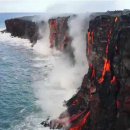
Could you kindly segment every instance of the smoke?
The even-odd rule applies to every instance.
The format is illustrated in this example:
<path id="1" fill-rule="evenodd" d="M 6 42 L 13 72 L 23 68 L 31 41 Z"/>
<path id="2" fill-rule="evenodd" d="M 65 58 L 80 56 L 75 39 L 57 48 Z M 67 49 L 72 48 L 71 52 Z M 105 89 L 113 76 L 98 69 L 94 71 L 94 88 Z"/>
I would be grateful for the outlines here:
<path id="1" fill-rule="evenodd" d="M 49 33 L 50 33 L 49 29 L 49 25 L 46 23 L 42 26 L 44 27 L 39 27 L 39 33 L 42 37 L 42 39 L 38 41 L 37 42 L 33 48 L 33 49 L 39 53 L 43 54 L 44 55 L 50 55 L 52 51 L 49 47 L 50 43 L 49 42 Z"/>
<path id="2" fill-rule="evenodd" d="M 46 64 L 41 69 L 42 72 L 46 74 L 46 78 L 44 75 L 43 78 L 38 81 L 34 81 L 34 83 L 33 84 L 36 96 L 38 99 L 37 103 L 40 105 L 43 111 L 46 112 L 46 115 L 49 115 L 54 118 L 60 116 L 58 115 L 66 109 L 63 105 L 63 101 L 71 98 L 73 94 L 75 94 L 77 90 L 80 86 L 84 75 L 87 71 L 88 68 L 86 56 L 86 41 L 87 23 L 86 21 L 87 17 L 81 16 L 77 16 L 77 17 L 70 19 L 68 25 L 69 23 L 69 32 L 71 37 L 73 38 L 72 45 L 74 52 L 75 63 L 72 63 L 73 59 L 67 55 L 61 52 L 56 51 L 55 49 L 51 50 L 49 47 L 49 27 L 47 24 L 45 31 L 40 31 L 43 36 L 42 40 L 38 41 L 38 43 L 34 46 L 34 50 L 43 54 L 44 55 L 44 59 L 43 59 Z"/>
<path id="3" fill-rule="evenodd" d="M 80 15 L 75 18 L 71 19 L 69 23 L 70 33 L 69 33 L 70 35 L 73 39 L 72 44 L 71 44 L 74 50 L 74 53 L 76 64 L 80 64 L 83 65 L 84 63 L 85 67 L 87 65 L 86 52 L 86 34 L 88 27 L 88 18 L 89 20 L 88 16 L 81 14 L 83 15 Z"/>
<path id="4" fill-rule="evenodd" d="M 39 20 L 43 21 L 44 23 L 39 25 L 39 33 L 40 37 L 43 37 L 41 39 L 37 41 L 38 42 L 34 45 L 33 49 L 37 52 L 45 56 L 49 56 L 58 54 L 60 52 L 58 51 L 54 48 L 52 48 L 54 49 L 50 48 L 50 39 L 49 41 L 50 31 L 48 21 L 48 20 L 51 16 L 51 14 L 44 14 L 43 16 L 39 17 Z"/>

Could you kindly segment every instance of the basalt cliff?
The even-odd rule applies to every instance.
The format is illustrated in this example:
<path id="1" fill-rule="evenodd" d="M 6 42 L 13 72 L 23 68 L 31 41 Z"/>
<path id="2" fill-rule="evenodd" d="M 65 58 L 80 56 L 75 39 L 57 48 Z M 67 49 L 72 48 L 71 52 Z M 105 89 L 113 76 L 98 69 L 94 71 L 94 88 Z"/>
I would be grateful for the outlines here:
<path id="1" fill-rule="evenodd" d="M 41 34 L 40 34 L 39 30 L 40 28 L 45 26 L 45 22 L 42 20 L 35 20 L 39 17 L 37 16 L 27 16 L 25 17 L 16 18 L 12 19 L 9 19 L 5 21 L 6 28 L 6 32 L 12 33 L 11 34 L 12 36 L 29 39 L 32 44 L 33 47 L 37 41 L 38 40 L 42 38 Z M 68 28 L 68 19 L 72 16 L 67 16 L 63 17 L 57 17 L 51 18 L 49 19 L 47 24 L 49 25 L 50 33 L 49 40 L 50 38 L 50 48 L 58 48 L 56 49 L 63 51 L 66 47 L 66 49 L 69 48 L 72 39 L 71 38 L 69 35 Z M 43 31 L 44 33 L 44 30 Z"/>
<path id="2" fill-rule="evenodd" d="M 32 45 L 36 43 L 38 39 L 42 38 L 41 37 L 39 33 L 39 28 L 42 26 L 44 26 L 44 21 L 38 21 L 34 20 L 35 17 L 39 17 L 37 16 L 24 16 L 26 17 L 15 18 L 6 20 L 5 22 L 6 28 L 6 32 L 8 32 L 12 34 L 10 35 L 17 37 L 15 36 L 22 38 L 29 39 L 31 43 L 33 43 Z"/>
<path id="3" fill-rule="evenodd" d="M 65 102 L 66 107 L 66 111 L 62 112 L 57 119 L 43 121 L 41 124 L 52 129 L 59 129 L 63 128 L 66 130 L 130 130 L 130 11 L 110 11 L 103 13 L 96 13 L 90 16 L 89 27 L 86 33 L 86 39 L 87 45 L 86 52 L 89 65 L 88 71 L 84 77 L 80 88 L 76 94 L 72 98 Z"/>

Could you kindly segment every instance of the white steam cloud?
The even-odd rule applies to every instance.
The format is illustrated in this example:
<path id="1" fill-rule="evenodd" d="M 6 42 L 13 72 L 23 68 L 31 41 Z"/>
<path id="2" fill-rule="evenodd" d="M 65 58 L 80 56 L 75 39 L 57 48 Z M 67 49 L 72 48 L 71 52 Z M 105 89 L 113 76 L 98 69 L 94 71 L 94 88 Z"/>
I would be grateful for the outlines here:
<path id="1" fill-rule="evenodd" d="M 87 16 L 82 14 L 83 15 L 78 16 L 75 18 L 70 20 L 69 26 L 70 30 L 70 34 L 69 32 L 70 35 L 73 39 L 72 44 L 73 49 L 74 47 L 74 53 L 76 64 L 85 64 L 85 66 L 87 65 L 86 52 L 86 34 L 88 27 L 88 14 Z"/>
<path id="2" fill-rule="evenodd" d="M 46 27 L 48 34 L 44 36 L 45 31 L 43 34 L 43 39 L 39 41 L 36 45 L 34 49 L 41 53 L 45 55 L 44 59 L 47 64 L 47 65 L 46 69 L 43 65 L 43 70 L 40 71 L 47 71 L 47 77 L 42 79 L 38 81 L 35 81 L 33 85 L 35 88 L 35 93 L 38 98 L 39 99 L 37 103 L 41 106 L 44 112 L 48 115 L 52 116 L 53 118 L 59 116 L 60 113 L 66 109 L 63 106 L 63 101 L 68 99 L 71 98 L 74 93 L 76 93 L 77 88 L 80 87 L 84 74 L 87 73 L 88 66 L 87 62 L 86 53 L 86 37 L 87 27 L 86 16 L 78 16 L 74 18 L 69 20 L 69 31 L 70 35 L 73 39 L 72 44 L 74 51 L 75 64 L 73 64 L 72 59 L 67 55 L 53 50 L 53 54 L 49 47 L 49 40 L 48 42 L 49 34 L 49 30 L 48 26 L 47 29 Z"/>
<path id="3" fill-rule="evenodd" d="M 34 47 L 34 50 L 38 52 L 39 53 L 43 54 L 44 55 L 50 55 L 52 51 L 50 47 L 48 46 L 50 45 L 49 40 L 49 35 L 50 33 L 49 26 L 46 22 L 44 26 L 43 24 L 44 27 L 40 27 L 39 32 L 40 34 L 43 38 L 41 40 L 37 41 L 37 42 Z"/>

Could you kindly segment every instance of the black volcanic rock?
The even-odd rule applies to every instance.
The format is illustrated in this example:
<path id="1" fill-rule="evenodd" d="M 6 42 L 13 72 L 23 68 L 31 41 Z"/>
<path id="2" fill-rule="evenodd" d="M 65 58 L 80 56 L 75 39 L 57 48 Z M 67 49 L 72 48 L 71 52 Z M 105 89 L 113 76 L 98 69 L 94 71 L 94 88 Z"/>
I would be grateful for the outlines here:
<path id="1" fill-rule="evenodd" d="M 50 31 L 50 46 L 51 48 L 55 47 L 60 50 L 64 50 L 68 48 L 70 48 L 70 46 L 72 39 L 69 35 L 69 34 L 68 30 L 69 32 L 68 20 L 72 17 L 74 16 L 64 16 L 66 17 L 62 17 L 50 18 L 48 22 L 49 23 Z"/>
<path id="2" fill-rule="evenodd" d="M 91 15 L 91 19 L 89 23 L 89 26 L 87 34 L 87 49 L 86 47 L 87 52 L 87 56 L 89 67 L 87 74 L 85 75 L 81 86 L 78 91 L 70 100 L 66 101 L 64 105 L 68 108 L 62 113 L 60 115 L 57 120 L 45 121 L 42 125 L 46 124 L 52 129 L 61 129 L 62 126 L 66 130 L 130 130 L 130 11 L 126 10 L 124 11 L 111 11 L 103 13 L 96 13 Z"/>
<path id="3" fill-rule="evenodd" d="M 39 38 L 40 40 L 39 27 L 40 25 L 44 25 L 44 22 L 43 21 L 37 22 L 38 21 L 33 21 L 33 20 L 35 16 L 28 16 L 24 17 L 11 19 L 9 19 L 5 21 L 6 29 L 7 32 L 11 33 L 12 36 L 16 36 L 22 38 L 26 38 L 30 40 L 30 43 L 31 41 L 34 45 L 36 43 Z"/>

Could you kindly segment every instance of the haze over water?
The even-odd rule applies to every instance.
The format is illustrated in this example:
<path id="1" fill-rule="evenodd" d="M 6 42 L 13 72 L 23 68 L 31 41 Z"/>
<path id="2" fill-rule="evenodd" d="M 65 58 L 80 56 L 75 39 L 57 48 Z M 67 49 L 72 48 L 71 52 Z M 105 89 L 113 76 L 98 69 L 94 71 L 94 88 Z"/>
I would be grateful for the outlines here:
<path id="1" fill-rule="evenodd" d="M 42 71 L 41 68 L 44 70 L 45 69 L 47 70 L 47 66 L 44 68 L 45 62 L 45 58 L 41 55 L 37 53 L 32 49 L 31 50 L 30 44 L 28 40 L 24 40 L 17 38 L 13 38 L 8 34 L 4 34 L 0 33 L 0 130 L 32 130 L 41 129 L 39 128 L 45 129 L 40 126 L 40 122 L 43 120 L 44 114 L 39 105 L 36 104 L 37 99 L 35 95 L 34 94 L 34 90 L 32 86 L 32 83 L 42 78 L 42 80 L 44 79 L 44 75 L 46 75 L 47 71 Z M 10 18 L 28 15 L 30 14 L 17 14 L 19 13 L 13 14 L 2 14 L 4 13 L 0 14 L 0 27 L 4 29 L 4 20 Z M 44 59 L 44 60 L 40 60 L 40 59 Z"/>

